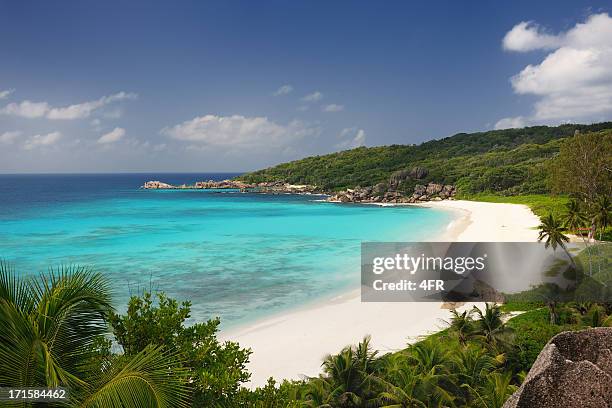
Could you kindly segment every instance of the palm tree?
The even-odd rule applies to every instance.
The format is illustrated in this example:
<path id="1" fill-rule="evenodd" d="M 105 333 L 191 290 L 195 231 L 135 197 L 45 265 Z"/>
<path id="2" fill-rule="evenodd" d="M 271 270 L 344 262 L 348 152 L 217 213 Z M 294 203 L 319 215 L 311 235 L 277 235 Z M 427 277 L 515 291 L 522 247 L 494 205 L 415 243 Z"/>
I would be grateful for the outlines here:
<path id="1" fill-rule="evenodd" d="M 608 226 L 612 224 L 612 202 L 607 195 L 601 195 L 597 200 L 594 205 L 593 218 L 599 230 L 600 238 L 601 239 L 603 233 Z"/>
<path id="2" fill-rule="evenodd" d="M 589 224 L 589 219 L 587 215 L 583 210 L 582 207 L 577 200 L 570 200 L 566 205 L 566 212 L 564 222 L 564 227 L 571 231 L 575 231 L 579 232 L 580 228 L 584 227 Z M 589 261 L 589 274 L 592 274 L 592 258 L 589 246 L 588 239 L 587 240 L 581 232 L 579 234 L 585 246 Z"/>
<path id="3" fill-rule="evenodd" d="M 552 247 L 553 251 L 559 246 L 564 250 L 573 265 L 575 265 L 574 261 L 569 252 L 565 244 L 569 241 L 569 237 L 563 234 L 566 230 L 556 218 L 551 213 L 547 216 L 541 218 L 541 223 L 538 227 L 540 231 L 538 237 L 538 241 L 545 241 L 545 248 Z"/>
<path id="4" fill-rule="evenodd" d="M 473 387 L 484 382 L 487 375 L 505 362 L 505 356 L 502 354 L 494 356 L 483 347 L 473 346 L 466 347 L 459 351 L 455 358 L 456 362 L 455 366 L 459 380 L 462 384 L 466 384 L 470 387 Z"/>
<path id="5" fill-rule="evenodd" d="M 474 332 L 473 321 L 472 317 L 471 317 L 473 310 L 466 310 L 460 314 L 455 308 L 451 310 L 452 317 L 447 323 L 452 332 L 457 338 L 460 344 L 464 346 L 468 343 L 467 342 Z"/>
<path id="6" fill-rule="evenodd" d="M 405 366 L 395 374 L 392 381 L 387 382 L 387 389 L 379 394 L 379 401 L 382 408 L 409 408 L 419 407 L 426 408 L 427 404 L 418 398 L 419 390 L 416 389 L 421 383 L 418 375 L 415 371 L 413 367 Z"/>
<path id="7" fill-rule="evenodd" d="M 484 314 L 478 307 L 474 306 L 473 311 L 478 315 L 478 319 L 476 321 L 476 333 L 484 342 L 486 344 L 497 350 L 506 348 L 511 345 L 514 338 L 514 332 L 511 328 L 507 327 L 503 321 L 503 314 L 497 305 L 486 303 Z"/>
<path id="8" fill-rule="evenodd" d="M 566 211 L 564 219 L 564 227 L 571 231 L 576 231 L 588 224 L 588 217 L 582 209 L 580 203 L 576 200 L 570 200 L 566 205 Z"/>
<path id="9" fill-rule="evenodd" d="M 382 383 L 377 374 L 380 365 L 376 356 L 377 352 L 372 350 L 370 346 L 370 338 L 365 336 L 364 340 L 355 347 L 349 346 L 345 348 L 337 355 L 331 355 L 326 357 L 323 363 L 323 370 L 326 375 L 326 380 L 331 384 L 330 393 L 339 407 L 348 407 L 368 405 L 373 403 L 377 396 L 376 386 Z"/>
<path id="10" fill-rule="evenodd" d="M 487 376 L 483 386 L 479 387 L 478 398 L 474 400 L 476 407 L 489 408 L 502 408 L 510 396 L 519 388 L 511 383 L 512 377 L 512 372 L 506 372 L 502 373 L 498 372 L 493 372 Z"/>
<path id="11" fill-rule="evenodd" d="M 0 362 L 0 384 L 13 388 L 36 387 L 66 387 L 70 389 L 69 407 L 187 407 L 185 373 L 180 367 L 178 359 L 160 348 L 151 346 L 130 358 L 121 356 L 108 361 L 102 361 L 96 342 L 108 333 L 107 318 L 112 309 L 109 283 L 103 276 L 84 267 L 69 267 L 52 270 L 38 280 L 17 278 L 15 272 L 7 263 L 0 261 Z"/>

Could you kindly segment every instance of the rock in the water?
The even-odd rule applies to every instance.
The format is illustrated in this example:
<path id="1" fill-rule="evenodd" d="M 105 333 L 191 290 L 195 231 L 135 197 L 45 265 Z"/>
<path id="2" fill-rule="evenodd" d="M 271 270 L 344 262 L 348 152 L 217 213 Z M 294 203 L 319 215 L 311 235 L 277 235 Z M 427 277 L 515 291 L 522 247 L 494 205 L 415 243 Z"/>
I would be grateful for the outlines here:
<path id="1" fill-rule="evenodd" d="M 175 186 L 159 181 L 147 181 L 142 187 L 142 188 L 147 189 L 172 189 L 176 188 Z"/>
<path id="2" fill-rule="evenodd" d="M 520 388 L 506 401 L 503 408 L 529 408 L 533 407 L 552 408 L 597 407 L 612 407 L 612 328 L 595 328 L 574 332 L 564 332 L 557 335 L 550 340 L 539 355 Z"/>

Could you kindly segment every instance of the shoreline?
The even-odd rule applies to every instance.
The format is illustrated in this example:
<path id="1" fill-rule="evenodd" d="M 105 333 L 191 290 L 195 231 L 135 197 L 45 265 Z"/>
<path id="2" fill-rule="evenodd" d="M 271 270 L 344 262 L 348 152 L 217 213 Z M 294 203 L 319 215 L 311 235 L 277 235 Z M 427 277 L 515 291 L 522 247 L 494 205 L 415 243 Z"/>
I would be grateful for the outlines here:
<path id="1" fill-rule="evenodd" d="M 278 380 L 317 376 L 320 372 L 322 362 L 326 355 L 339 352 L 345 346 L 359 342 L 367 335 L 372 335 L 372 346 L 384 353 L 400 350 L 421 337 L 441 330 L 449 314 L 445 305 L 435 302 L 409 303 L 361 303 L 359 288 L 323 299 L 276 315 L 220 332 L 220 339 L 238 341 L 242 347 L 250 347 L 253 353 L 247 367 L 252 374 L 251 379 L 245 386 L 251 388 L 264 385 L 270 376 Z M 390 204 L 395 205 L 412 205 L 440 209 L 455 212 L 457 216 L 440 236 L 430 240 L 441 242 L 447 241 L 472 242 L 484 241 L 517 242 L 533 242 L 537 240 L 537 227 L 539 220 L 526 205 L 491 203 L 457 200 L 446 200 L 414 204 Z M 466 303 L 461 309 L 473 306 Z"/>

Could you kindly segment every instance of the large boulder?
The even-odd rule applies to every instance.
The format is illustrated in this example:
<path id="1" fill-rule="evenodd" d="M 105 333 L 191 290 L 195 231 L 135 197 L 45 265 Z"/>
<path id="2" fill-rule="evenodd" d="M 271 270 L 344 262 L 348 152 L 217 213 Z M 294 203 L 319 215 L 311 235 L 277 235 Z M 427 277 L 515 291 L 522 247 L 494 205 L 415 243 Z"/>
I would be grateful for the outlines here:
<path id="1" fill-rule="evenodd" d="M 539 355 L 520 388 L 506 401 L 503 408 L 526 408 L 531 407 L 554 408 L 595 407 L 612 407 L 612 328 L 595 328 L 574 332 L 564 332 L 557 335 L 550 340 Z"/>
<path id="2" fill-rule="evenodd" d="M 426 186 L 422 185 L 416 185 L 414 189 L 414 195 L 419 196 L 421 196 L 425 194 L 426 192 Z"/>
<path id="3" fill-rule="evenodd" d="M 441 184 L 433 183 L 429 183 L 426 188 L 426 192 L 428 196 L 431 196 L 439 194 L 443 189 L 445 187 Z"/>
<path id="4" fill-rule="evenodd" d="M 413 179 L 417 179 L 417 180 L 425 178 L 428 174 L 428 170 L 426 168 L 417 166 L 411 169 L 409 174 Z"/>
<path id="5" fill-rule="evenodd" d="M 390 189 L 397 189 L 401 183 L 410 177 L 411 172 L 407 170 L 401 170 L 394 172 L 390 175 L 388 183 Z"/>

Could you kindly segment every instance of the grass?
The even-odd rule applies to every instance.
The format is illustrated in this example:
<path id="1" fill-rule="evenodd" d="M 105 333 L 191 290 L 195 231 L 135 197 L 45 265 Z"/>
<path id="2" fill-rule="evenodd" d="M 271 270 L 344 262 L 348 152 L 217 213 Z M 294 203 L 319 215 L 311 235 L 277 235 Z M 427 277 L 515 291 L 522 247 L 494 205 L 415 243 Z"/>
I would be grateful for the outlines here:
<path id="1" fill-rule="evenodd" d="M 465 195 L 458 198 L 469 200 L 496 203 L 505 203 L 520 204 L 527 205 L 538 217 L 546 216 L 550 213 L 557 215 L 563 214 L 565 211 L 565 205 L 569 202 L 569 198 L 566 196 L 556 196 L 539 194 L 514 196 L 504 196 L 487 193 L 479 193 L 481 194 L 469 195 Z"/>

